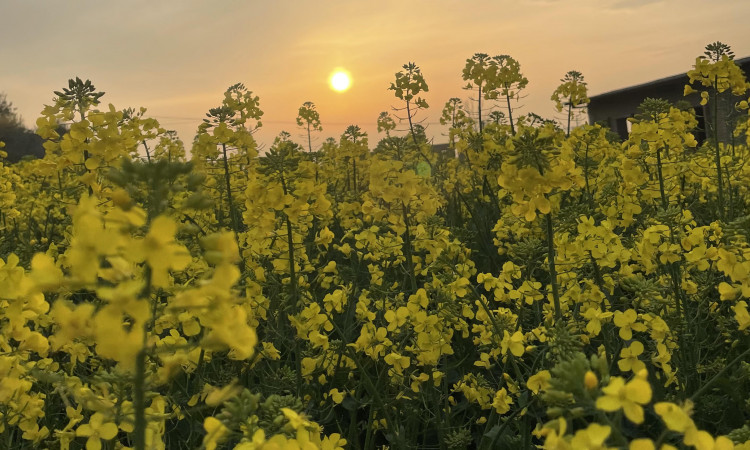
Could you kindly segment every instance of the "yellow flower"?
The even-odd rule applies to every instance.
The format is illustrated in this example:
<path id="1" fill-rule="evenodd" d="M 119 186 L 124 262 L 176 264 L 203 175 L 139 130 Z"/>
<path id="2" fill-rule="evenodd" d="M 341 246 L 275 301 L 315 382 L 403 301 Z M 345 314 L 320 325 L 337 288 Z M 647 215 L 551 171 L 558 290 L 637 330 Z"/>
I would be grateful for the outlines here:
<path id="1" fill-rule="evenodd" d="M 675 404 L 667 402 L 660 402 L 655 404 L 654 407 L 655 412 L 659 415 L 670 430 L 682 433 L 691 428 L 695 427 L 694 423 L 689 415 L 692 408 L 692 404 L 689 400 L 682 408 Z"/>
<path id="2" fill-rule="evenodd" d="M 593 337 L 598 336 L 601 331 L 601 326 L 602 322 L 613 316 L 612 312 L 602 312 L 600 308 L 596 307 L 597 308 L 589 308 L 583 313 L 583 317 L 589 320 L 586 329 L 589 334 L 589 336 Z"/>
<path id="3" fill-rule="evenodd" d="M 492 406 L 494 407 L 498 414 L 503 414 L 507 413 L 510 409 L 510 405 L 514 403 L 513 399 L 508 394 L 504 387 L 496 392 L 493 401 Z"/>
<path id="4" fill-rule="evenodd" d="M 338 389 L 334 388 L 329 391 L 329 395 L 332 401 L 336 404 L 341 404 L 345 396 L 345 393 L 339 391 Z"/>
<path id="5" fill-rule="evenodd" d="M 102 446 L 101 444 L 101 440 L 109 440 L 114 438 L 118 432 L 118 427 L 112 422 L 104 422 L 104 416 L 100 413 L 96 413 L 91 416 L 88 424 L 80 425 L 76 430 L 76 436 L 81 437 L 88 437 L 86 445 L 86 450 L 100 450 Z"/>
<path id="6" fill-rule="evenodd" d="M 747 302 L 741 301 L 731 308 L 735 311 L 735 318 L 738 322 L 740 331 L 747 329 L 750 325 L 750 315 L 747 308 L 748 307 Z"/>
<path id="7" fill-rule="evenodd" d="M 623 348 L 620 354 L 621 358 L 618 362 L 618 366 L 622 372 L 628 371 L 637 372 L 645 368 L 645 364 L 637 358 L 644 352 L 644 347 L 642 343 L 638 341 L 634 341 L 629 347 Z"/>
<path id="8" fill-rule="evenodd" d="M 53 350 L 57 350 L 65 344 L 72 341 L 77 338 L 82 338 L 90 336 L 94 333 L 94 324 L 92 319 L 95 309 L 95 305 L 88 303 L 84 303 L 79 305 L 75 305 L 63 300 L 59 300 L 54 303 L 49 315 L 54 319 L 57 326 L 55 334 L 52 338 L 53 346 Z"/>
<path id="9" fill-rule="evenodd" d="M 629 450 L 654 450 L 656 449 L 655 445 L 651 439 L 643 438 L 639 438 L 641 439 L 636 439 L 630 442 L 629 446 Z"/>
<path id="10" fill-rule="evenodd" d="M 213 132 L 214 138 L 215 136 L 217 142 L 222 143 L 226 143 L 230 141 L 233 135 L 233 130 L 229 129 L 226 123 L 222 122 L 218 126 L 214 128 Z"/>
<path id="11" fill-rule="evenodd" d="M 616 326 L 620 328 L 619 335 L 622 339 L 627 340 L 632 339 L 632 331 L 646 331 L 646 325 L 637 322 L 637 312 L 633 309 L 629 309 L 624 312 L 618 311 L 614 312 L 614 322 Z"/>
<path id="12" fill-rule="evenodd" d="M 310 426 L 311 424 L 304 416 L 299 414 L 295 411 L 289 408 L 281 408 L 282 413 L 288 421 L 292 429 L 297 430 L 301 428 L 305 428 Z"/>
<path id="13" fill-rule="evenodd" d="M 57 267 L 53 258 L 47 254 L 37 253 L 32 259 L 30 276 L 37 286 L 39 288 L 43 290 L 50 290 L 58 287 L 62 280 L 63 276 L 62 272 L 59 267 Z"/>
<path id="14" fill-rule="evenodd" d="M 262 342 L 262 348 L 261 354 L 266 358 L 273 360 L 279 360 L 281 356 L 279 350 L 275 347 L 273 343 L 267 342 Z"/>
<path id="15" fill-rule="evenodd" d="M 538 437 L 545 437 L 544 448 L 546 450 L 572 450 L 573 448 L 565 435 L 567 428 L 567 423 L 565 419 L 561 417 L 555 421 L 551 421 L 539 430 L 534 431 L 534 434 Z"/>
<path id="16" fill-rule="evenodd" d="M 718 290 L 720 294 L 720 300 L 724 301 L 727 300 L 733 300 L 737 298 L 741 293 L 741 289 L 733 286 L 725 282 L 721 282 L 718 286 Z"/>
<path id="17" fill-rule="evenodd" d="M 527 381 L 527 386 L 534 394 L 538 394 L 539 392 L 548 388 L 550 384 L 551 375 L 548 370 L 543 370 L 531 376 Z"/>
<path id="18" fill-rule="evenodd" d="M 599 381 L 595 373 L 590 370 L 585 373 L 584 378 L 584 385 L 586 389 L 591 390 L 595 389 L 598 385 Z"/>
<path id="19" fill-rule="evenodd" d="M 95 317 L 96 335 L 96 351 L 99 356 L 115 360 L 122 365 L 122 369 L 129 371 L 135 369 L 136 356 L 143 347 L 143 320 L 134 321 L 130 330 L 125 327 L 125 318 L 123 312 L 117 307 L 108 304 L 100 310 Z M 148 315 L 148 305 L 145 301 L 131 302 L 131 316 Z"/>
<path id="20" fill-rule="evenodd" d="M 234 305 L 229 308 L 222 309 L 227 316 L 222 323 L 216 323 L 202 341 L 203 348 L 212 349 L 223 349 L 227 346 L 230 351 L 228 355 L 229 359 L 239 360 L 248 359 L 253 355 L 255 346 L 257 342 L 257 336 L 254 329 L 248 325 L 247 316 L 247 311 L 238 305 Z"/>
<path id="21" fill-rule="evenodd" d="M 242 392 L 243 388 L 237 384 L 237 379 L 234 379 L 232 382 L 221 388 L 215 388 L 206 396 L 205 401 L 206 405 L 214 407 L 218 406 L 230 399 L 237 396 Z"/>
<path id="22" fill-rule="evenodd" d="M 96 207 L 96 200 L 88 197 L 82 197 L 73 215 L 73 234 L 70 245 L 65 254 L 67 263 L 70 267 L 74 279 L 86 283 L 92 283 L 96 281 L 101 256 L 109 253 L 120 245 L 120 236 L 111 229 L 105 228 L 99 212 Z"/>
<path id="23" fill-rule="evenodd" d="M 698 450 L 732 450 L 735 448 L 733 442 L 725 436 L 720 436 L 714 439 L 708 432 L 692 428 L 686 431 L 683 443 L 693 446 Z"/>
<path id="24" fill-rule="evenodd" d="M 709 93 L 706 91 L 702 91 L 701 94 L 701 98 L 700 105 L 702 106 L 706 105 L 709 99 Z"/>
<path id="25" fill-rule="evenodd" d="M 604 445 L 604 444 L 611 431 L 611 427 L 601 425 L 596 423 L 592 423 L 584 430 L 578 430 L 571 441 L 572 448 L 579 450 L 604 450 L 610 448 Z"/>
<path id="26" fill-rule="evenodd" d="M 192 259 L 188 251 L 183 245 L 175 243 L 174 238 L 177 226 L 171 218 L 160 216 L 153 221 L 147 235 L 142 239 L 136 242 L 130 249 L 132 258 L 138 262 L 145 261 L 151 269 L 151 284 L 156 287 L 167 287 L 169 283 L 168 270 L 182 270 L 190 263 Z"/>
<path id="27" fill-rule="evenodd" d="M 320 444 L 320 450 L 344 450 L 344 446 L 346 445 L 347 441 L 341 437 L 341 435 L 337 433 L 334 433 L 324 438 L 323 438 Z"/>
<path id="28" fill-rule="evenodd" d="M 204 259 L 211 264 L 218 265 L 225 263 L 236 263 L 240 258 L 236 242 L 234 236 L 231 232 L 223 232 L 221 233 L 216 233 L 206 236 L 201 239 L 201 243 L 204 250 Z"/>
<path id="29" fill-rule="evenodd" d="M 652 361 L 658 366 L 663 368 L 669 366 L 669 362 L 671 359 L 671 354 L 669 350 L 666 345 L 662 343 L 657 343 L 657 349 L 658 353 L 652 357 Z"/>
<path id="30" fill-rule="evenodd" d="M 524 335 L 520 331 L 516 331 L 511 337 L 507 330 L 504 330 L 504 336 L 501 342 L 502 354 L 506 355 L 509 349 L 514 356 L 519 357 L 524 354 L 525 348 L 523 343 L 524 339 Z"/>
<path id="31" fill-rule="evenodd" d="M 408 308 L 401 306 L 396 311 L 392 310 L 386 311 L 384 317 L 389 324 L 387 327 L 388 331 L 394 331 L 398 328 L 402 326 L 406 323 L 410 313 Z"/>
<path id="32" fill-rule="evenodd" d="M 402 356 L 394 352 L 392 352 L 385 356 L 384 361 L 389 365 L 393 366 L 393 371 L 398 374 L 402 374 L 404 369 L 410 367 L 410 357 Z"/>
<path id="33" fill-rule="evenodd" d="M 214 417 L 206 417 L 204 421 L 204 429 L 207 430 L 203 440 L 203 444 L 207 450 L 215 450 L 218 444 L 229 431 L 229 429 L 220 421 Z"/>
<path id="34" fill-rule="evenodd" d="M 604 387 L 602 390 L 605 395 L 597 399 L 596 404 L 597 408 L 604 411 L 611 412 L 623 409 L 626 417 L 632 422 L 638 424 L 642 423 L 644 419 L 644 413 L 641 405 L 645 405 L 651 400 L 652 392 L 650 385 L 646 379 L 639 374 L 626 384 L 625 380 L 620 377 L 616 377 L 612 378 L 608 386 Z"/>

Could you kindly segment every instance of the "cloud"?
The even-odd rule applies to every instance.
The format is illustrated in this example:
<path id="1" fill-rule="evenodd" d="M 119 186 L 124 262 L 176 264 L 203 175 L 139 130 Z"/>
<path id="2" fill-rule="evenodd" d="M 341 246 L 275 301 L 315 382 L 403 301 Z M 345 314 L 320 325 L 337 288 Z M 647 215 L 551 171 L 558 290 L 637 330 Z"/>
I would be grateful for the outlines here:
<path id="1" fill-rule="evenodd" d="M 615 0 L 612 4 L 607 6 L 611 9 L 620 10 L 633 10 L 638 9 L 644 7 L 652 6 L 664 2 L 664 0 Z"/>

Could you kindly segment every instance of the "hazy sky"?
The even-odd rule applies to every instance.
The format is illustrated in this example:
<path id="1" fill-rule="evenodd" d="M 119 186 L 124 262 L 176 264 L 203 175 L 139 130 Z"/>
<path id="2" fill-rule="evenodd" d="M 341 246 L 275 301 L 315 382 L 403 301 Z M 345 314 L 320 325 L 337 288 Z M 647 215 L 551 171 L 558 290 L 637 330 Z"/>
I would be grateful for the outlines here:
<path id="1" fill-rule="evenodd" d="M 260 97 L 264 126 L 255 136 L 267 147 L 282 129 L 301 141 L 301 131 L 294 122 L 299 106 L 307 100 L 316 103 L 324 130 L 316 135 L 318 144 L 328 135 L 338 138 L 347 125 L 356 124 L 369 133 L 372 145 L 379 139 L 375 123 L 379 113 L 400 105 L 388 87 L 403 64 L 412 61 L 420 66 L 431 91 L 424 95 L 431 108 L 420 116 L 436 143 L 448 140 L 438 122 L 443 105 L 451 96 L 469 100 L 460 74 L 467 58 L 477 52 L 512 55 L 529 81 L 519 113 L 533 112 L 552 119 L 556 114 L 549 96 L 569 69 L 583 72 L 592 95 L 688 71 L 706 44 L 719 40 L 732 46 L 737 57 L 750 56 L 750 0 L 501 0 L 487 1 L 409 0 L 348 1 L 276 0 L 152 0 L 102 1 L 0 0 L 0 87 L 30 127 L 53 94 L 75 76 L 91 79 L 97 89 L 107 92 L 102 101 L 121 108 L 142 106 L 167 129 L 175 129 L 188 146 L 207 109 L 220 105 L 226 87 L 241 82 Z M 335 93 L 327 85 L 328 74 L 337 66 L 350 70 L 354 85 L 345 93 Z"/>

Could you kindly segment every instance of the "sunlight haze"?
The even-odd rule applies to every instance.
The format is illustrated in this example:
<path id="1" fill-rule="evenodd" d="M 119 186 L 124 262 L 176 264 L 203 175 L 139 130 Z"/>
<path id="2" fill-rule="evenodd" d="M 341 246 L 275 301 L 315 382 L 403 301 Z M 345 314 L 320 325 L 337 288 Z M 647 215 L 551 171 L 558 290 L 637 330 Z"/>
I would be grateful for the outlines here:
<path id="1" fill-rule="evenodd" d="M 719 40 L 730 45 L 737 57 L 750 56 L 750 1 L 638 0 L 408 1 L 355 2 L 333 1 L 268 2 L 229 0 L 216 3 L 194 0 L 109 2 L 87 1 L 64 3 L 6 0 L 0 6 L 3 63 L 0 72 L 0 87 L 31 128 L 38 114 L 70 77 L 89 79 L 104 92 L 103 107 L 112 102 L 118 109 L 142 106 L 167 129 L 175 129 L 188 148 L 198 126 L 208 110 L 220 104 L 226 87 L 240 82 L 260 98 L 264 126 L 255 135 L 266 149 L 280 131 L 285 130 L 301 143 L 302 130 L 294 123 L 298 108 L 307 100 L 316 104 L 324 130 L 314 136 L 318 146 L 329 135 L 337 139 L 347 126 L 355 123 L 368 133 L 372 146 L 379 139 L 375 123 L 379 113 L 401 105 L 388 88 L 398 70 L 407 62 L 416 62 L 430 87 L 424 97 L 431 107 L 418 117 L 435 143 L 447 142 L 446 131 L 438 122 L 444 103 L 453 96 L 470 103 L 461 75 L 466 59 L 476 53 L 507 54 L 518 60 L 529 83 L 518 106 L 520 113 L 534 112 L 547 118 L 557 118 L 550 96 L 567 70 L 582 71 L 592 95 L 688 71 L 707 43 Z M 331 90 L 328 84 L 332 70 L 344 66 L 351 74 L 352 86 L 343 94 Z"/>

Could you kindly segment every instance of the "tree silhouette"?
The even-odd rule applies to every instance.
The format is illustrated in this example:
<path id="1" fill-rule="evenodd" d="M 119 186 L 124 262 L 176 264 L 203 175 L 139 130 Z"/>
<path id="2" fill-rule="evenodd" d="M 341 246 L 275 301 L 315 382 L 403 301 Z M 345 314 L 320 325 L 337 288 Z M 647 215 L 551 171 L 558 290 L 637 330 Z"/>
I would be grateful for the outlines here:
<path id="1" fill-rule="evenodd" d="M 8 101 L 5 93 L 0 93 L 0 140 L 6 144 L 2 151 L 7 153 L 6 160 L 11 163 L 17 162 L 26 156 L 40 158 L 44 156 L 44 149 L 42 145 L 42 139 L 24 126 L 22 122 L 22 118 L 17 114 L 16 109 L 10 101 Z"/>

